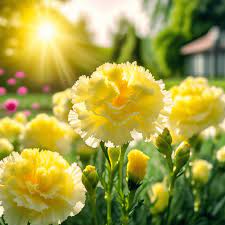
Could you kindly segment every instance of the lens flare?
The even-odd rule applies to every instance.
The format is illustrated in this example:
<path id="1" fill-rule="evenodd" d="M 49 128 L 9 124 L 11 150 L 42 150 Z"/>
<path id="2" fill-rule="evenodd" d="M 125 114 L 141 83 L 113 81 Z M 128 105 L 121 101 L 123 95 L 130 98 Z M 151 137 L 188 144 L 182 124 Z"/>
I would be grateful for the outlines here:
<path id="1" fill-rule="evenodd" d="M 37 34 L 39 39 L 44 42 L 48 42 L 52 40 L 56 35 L 57 31 L 56 33 L 56 28 L 53 23 L 52 23 L 48 21 L 46 22 L 44 22 L 39 25 L 37 30 Z"/>

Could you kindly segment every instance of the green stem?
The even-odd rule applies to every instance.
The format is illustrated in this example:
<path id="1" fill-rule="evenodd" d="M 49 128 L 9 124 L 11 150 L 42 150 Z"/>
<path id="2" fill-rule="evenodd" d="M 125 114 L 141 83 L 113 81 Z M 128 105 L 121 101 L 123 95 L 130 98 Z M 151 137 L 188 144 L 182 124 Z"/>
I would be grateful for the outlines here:
<path id="1" fill-rule="evenodd" d="M 173 173 L 173 164 L 172 160 L 171 155 L 167 155 L 169 156 L 166 156 L 166 160 L 169 168 L 170 169 L 170 173 Z M 172 174 L 171 177 L 173 176 Z"/>
<path id="2" fill-rule="evenodd" d="M 200 194 L 198 189 L 196 189 L 193 191 L 194 197 L 194 212 L 197 213 L 200 211 L 201 203 L 201 199 Z"/>
<path id="3" fill-rule="evenodd" d="M 107 190 L 106 194 L 107 208 L 107 225 L 111 225 L 112 223 L 112 190 L 113 178 L 113 174 L 109 165 L 109 178 Z"/>
<path id="4" fill-rule="evenodd" d="M 125 198 L 125 210 L 123 210 L 122 221 L 122 225 L 128 225 L 129 221 L 129 213 L 132 208 L 135 195 L 136 191 L 137 190 L 134 190 L 130 191 L 128 196 L 126 200 Z"/>
<path id="5" fill-rule="evenodd" d="M 0 224 L 2 225 L 6 225 L 4 220 L 3 215 L 0 219 Z"/>
<path id="6" fill-rule="evenodd" d="M 107 207 L 107 225 L 112 225 L 112 192 L 113 184 L 114 174 L 111 168 L 111 166 L 107 150 L 108 150 L 107 146 L 106 148 L 104 142 L 101 142 L 100 145 L 103 152 L 107 160 L 106 164 L 107 162 L 108 178 L 108 182 L 105 188 L 105 196 Z"/>
<path id="7" fill-rule="evenodd" d="M 167 210 L 166 217 L 167 224 L 170 225 L 170 220 L 169 222 L 170 217 L 170 213 L 171 207 L 173 196 L 174 187 L 176 178 L 173 173 L 172 175 L 171 173 L 171 180 L 169 188 L 169 197 Z"/>
<path id="8" fill-rule="evenodd" d="M 98 225 L 97 218 L 97 216 L 96 207 L 97 209 L 96 204 L 96 191 L 94 191 L 94 192 L 90 194 L 91 209 L 92 213 L 92 224 L 94 225 Z"/>
<path id="9" fill-rule="evenodd" d="M 120 158 L 118 172 L 118 189 L 120 192 L 121 194 L 123 191 L 123 167 L 125 155 L 128 145 L 129 144 L 126 144 L 122 146 L 121 149 Z"/>
<path id="10" fill-rule="evenodd" d="M 122 148 L 121 151 L 119 164 L 118 173 L 118 189 L 121 193 L 123 189 L 123 166 L 125 154 L 125 150 L 124 152 Z"/>
<path id="11" fill-rule="evenodd" d="M 108 149 L 107 146 L 106 148 L 104 142 L 100 142 L 100 145 L 102 150 L 104 154 L 106 159 L 107 159 L 108 163 L 110 164 L 109 156 L 108 155 L 108 151 L 107 153 Z"/>

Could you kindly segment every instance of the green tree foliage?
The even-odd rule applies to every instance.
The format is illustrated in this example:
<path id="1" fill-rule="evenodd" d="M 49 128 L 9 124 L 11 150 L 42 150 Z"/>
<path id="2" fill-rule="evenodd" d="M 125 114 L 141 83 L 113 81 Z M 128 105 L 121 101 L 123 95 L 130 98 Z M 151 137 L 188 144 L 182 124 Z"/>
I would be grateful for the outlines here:
<path id="1" fill-rule="evenodd" d="M 138 42 L 138 38 L 136 35 L 135 29 L 133 25 L 129 23 L 130 22 L 125 19 L 121 19 L 123 20 L 119 21 L 119 26 L 118 31 L 114 34 L 113 41 L 113 49 L 112 60 L 118 63 L 122 63 L 127 61 L 136 60 L 138 59 L 134 56 L 136 55 L 138 50 L 137 48 Z"/>
<path id="2" fill-rule="evenodd" d="M 193 39 L 193 26 L 198 8 L 200 4 L 200 0 L 187 1 L 189 0 L 174 0 L 173 2 L 174 4 L 170 16 L 169 23 L 166 28 L 161 31 L 156 37 L 154 41 L 154 51 L 156 55 L 158 66 L 159 64 L 160 71 L 165 77 L 168 76 L 178 74 L 182 72 L 182 68 L 183 60 L 180 54 L 180 49 L 184 44 Z"/>
<path id="3" fill-rule="evenodd" d="M 57 89 L 61 88 L 65 88 L 72 85 L 79 75 L 83 74 L 88 75 L 95 70 L 96 67 L 109 60 L 111 52 L 110 49 L 101 48 L 95 45 L 92 40 L 92 33 L 88 32 L 86 19 L 82 18 L 75 23 L 71 23 L 58 9 L 51 6 L 51 4 L 46 4 L 47 1 L 41 0 L 32 1 L 28 0 L 19 1 L 15 0 L 0 0 L 0 41 L 1 45 L 0 54 L 0 66 L 4 68 L 11 74 L 17 70 L 25 71 L 28 75 L 26 78 L 27 85 L 31 88 L 38 88 L 44 84 L 49 84 Z M 38 41 L 37 32 L 37 26 L 43 20 L 51 20 L 57 29 L 57 38 L 49 43 L 44 44 Z"/>
<path id="4" fill-rule="evenodd" d="M 171 9 L 168 19 L 168 22 L 164 29 L 161 30 L 155 38 L 153 43 L 155 56 L 161 73 L 165 76 L 170 76 L 178 73 L 182 73 L 183 62 L 183 58 L 180 54 L 180 48 L 185 44 L 193 40 L 206 33 L 211 27 L 216 25 L 224 29 L 225 27 L 224 16 L 225 18 L 225 1 L 223 0 L 213 1 L 215 0 L 173 0 L 171 5 L 167 6 Z M 155 9 L 158 11 L 159 6 Z M 159 12 L 164 13 L 162 10 Z"/>
<path id="5" fill-rule="evenodd" d="M 136 61 L 138 64 L 143 66 L 151 71 L 154 75 L 155 76 L 157 76 L 157 66 L 153 53 L 151 39 L 149 36 L 144 38 L 141 38 L 137 36 L 136 31 L 133 25 L 128 21 L 124 19 L 122 19 L 119 24 L 119 28 L 118 31 L 114 34 L 113 45 L 113 49 L 112 60 L 113 62 L 122 63 L 129 61 L 130 62 Z"/>

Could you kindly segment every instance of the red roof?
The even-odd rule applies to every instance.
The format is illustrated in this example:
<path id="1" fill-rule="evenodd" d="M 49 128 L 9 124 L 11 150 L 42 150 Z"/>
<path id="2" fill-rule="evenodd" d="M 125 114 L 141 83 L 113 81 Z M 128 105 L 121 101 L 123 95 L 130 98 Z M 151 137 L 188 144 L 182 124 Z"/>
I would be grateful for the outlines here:
<path id="1" fill-rule="evenodd" d="M 181 48 L 181 52 L 183 55 L 187 55 L 190 54 L 203 52 L 212 49 L 215 45 L 216 41 L 218 40 L 219 34 L 219 29 L 216 27 L 214 27 L 205 35 L 193 41 L 192 42 L 185 45 Z"/>

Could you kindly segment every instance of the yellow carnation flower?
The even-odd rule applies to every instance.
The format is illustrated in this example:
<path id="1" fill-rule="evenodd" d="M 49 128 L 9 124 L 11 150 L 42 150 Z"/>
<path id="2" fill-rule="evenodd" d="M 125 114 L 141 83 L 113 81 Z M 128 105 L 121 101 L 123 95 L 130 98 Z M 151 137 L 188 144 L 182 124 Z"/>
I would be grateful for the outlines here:
<path id="1" fill-rule="evenodd" d="M 225 146 L 223 147 L 219 150 L 217 151 L 216 156 L 217 160 L 222 163 L 225 163 Z"/>
<path id="2" fill-rule="evenodd" d="M 90 146 L 97 147 L 100 141 L 104 141 L 108 147 L 112 147 L 113 145 L 120 146 L 132 140 L 134 135 L 138 133 L 146 140 L 161 127 L 166 121 L 170 103 L 168 96 L 164 89 L 164 83 L 156 81 L 150 73 L 142 67 L 136 65 L 136 63 L 116 64 L 107 63 L 97 68 L 90 78 L 82 76 L 72 88 L 72 97 L 73 109 L 69 115 L 69 121 L 72 126 Z"/>
<path id="3" fill-rule="evenodd" d="M 55 117 L 49 116 L 45 114 L 40 114 L 37 116 L 28 123 L 27 124 L 25 128 L 23 139 L 24 146 L 28 148 L 32 148 L 36 147 L 44 149 L 48 149 L 52 151 L 56 151 L 62 154 L 67 154 L 71 149 L 75 134 L 74 133 L 70 126 L 62 122 L 58 121 Z"/>
<path id="4" fill-rule="evenodd" d="M 173 136 L 173 140 L 177 141 L 186 139 L 191 137 L 194 135 L 199 133 L 208 127 L 219 124 L 225 116 L 225 96 L 223 90 L 219 88 L 213 86 L 209 86 L 208 81 L 203 78 L 197 78 L 189 77 L 182 82 L 179 86 L 176 86 L 171 89 L 171 94 L 174 104 L 172 108 L 171 113 L 169 119 L 170 130 Z"/>
<path id="5" fill-rule="evenodd" d="M 211 164 L 205 160 L 199 159 L 201 160 L 195 160 L 192 164 L 192 177 L 193 179 L 196 183 L 205 184 L 208 182 L 212 167 L 212 164 Z"/>
<path id="6" fill-rule="evenodd" d="M 149 158 L 149 157 L 142 152 L 136 149 L 134 149 L 129 152 L 128 157 L 127 171 L 128 179 L 132 181 L 134 183 L 138 184 L 143 180 L 145 175 L 146 175 L 147 166 Z"/>
<path id="7" fill-rule="evenodd" d="M 13 142 L 19 139 L 24 129 L 24 126 L 20 123 L 8 117 L 4 117 L 6 118 L 0 119 L 0 138 L 6 138 L 11 142 Z"/>
<path id="8" fill-rule="evenodd" d="M 81 181 L 82 176 L 82 172 L 75 162 L 70 166 L 58 153 L 44 150 L 40 151 L 37 149 L 24 149 L 21 154 L 15 152 L 0 162 L 0 194 L 1 204 L 4 209 L 4 218 L 8 225 L 27 225 L 29 221 L 30 225 L 59 224 L 66 220 L 68 216 L 75 215 L 81 211 L 84 206 L 85 200 L 85 194 L 86 190 Z"/>
<path id="9" fill-rule="evenodd" d="M 0 160 L 1 160 L 7 156 L 12 152 L 14 148 L 12 144 L 10 143 L 8 139 L 2 138 L 0 138 Z"/>
<path id="10" fill-rule="evenodd" d="M 65 91 L 59 92 L 53 95 L 53 100 L 52 98 L 53 106 L 53 112 L 56 118 L 57 118 L 62 121 L 67 122 L 68 122 L 68 116 L 69 112 L 72 108 L 71 95 L 71 89 L 66 89 Z"/>
<path id="11" fill-rule="evenodd" d="M 155 214 L 163 212 L 167 207 L 168 205 L 169 197 L 169 193 L 167 188 L 163 182 L 160 182 L 153 184 L 151 188 L 148 193 L 149 195 L 150 200 L 153 205 L 151 208 L 152 215 L 153 214 Z"/>
<path id="12" fill-rule="evenodd" d="M 15 114 L 13 118 L 14 118 L 14 120 L 20 123 L 25 124 L 27 123 L 27 119 L 26 115 L 22 112 L 19 112 Z"/>

